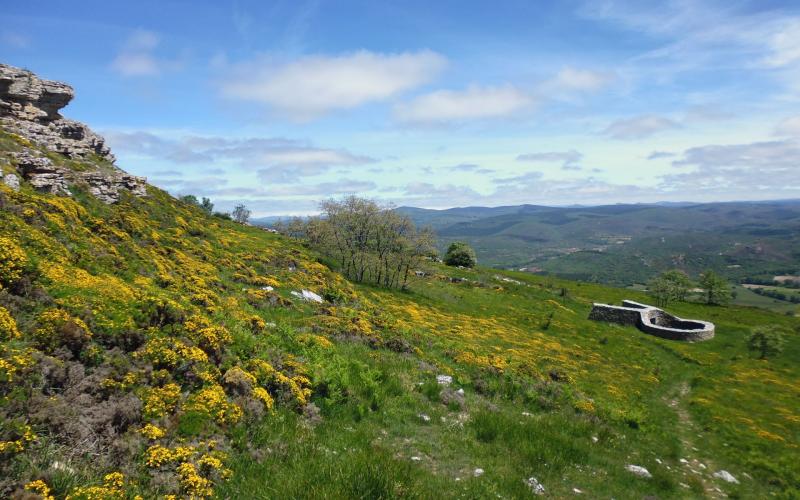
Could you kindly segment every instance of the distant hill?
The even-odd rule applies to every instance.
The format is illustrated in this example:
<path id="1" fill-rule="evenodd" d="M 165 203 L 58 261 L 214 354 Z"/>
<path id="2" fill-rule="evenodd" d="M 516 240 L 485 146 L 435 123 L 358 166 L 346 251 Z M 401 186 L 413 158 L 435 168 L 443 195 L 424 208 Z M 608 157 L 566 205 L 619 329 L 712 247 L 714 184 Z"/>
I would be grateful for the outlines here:
<path id="1" fill-rule="evenodd" d="M 465 240 L 475 247 L 480 261 L 485 265 L 506 268 L 540 270 L 576 279 L 626 285 L 645 281 L 658 272 L 670 268 L 681 268 L 694 275 L 711 266 L 736 280 L 748 277 L 767 277 L 773 274 L 792 273 L 800 268 L 800 199 L 764 202 L 624 204 L 590 207 L 549 207 L 529 205 L 494 207 L 472 207 L 437 210 L 402 207 L 397 210 L 410 216 L 417 224 L 430 225 L 438 234 L 442 248 L 456 240 Z"/>

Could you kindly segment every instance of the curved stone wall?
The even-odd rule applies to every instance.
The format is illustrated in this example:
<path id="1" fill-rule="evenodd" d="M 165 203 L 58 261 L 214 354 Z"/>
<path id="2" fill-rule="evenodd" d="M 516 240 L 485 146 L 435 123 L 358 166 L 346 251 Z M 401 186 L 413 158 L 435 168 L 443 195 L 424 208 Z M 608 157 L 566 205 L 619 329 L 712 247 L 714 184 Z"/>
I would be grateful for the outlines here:
<path id="1" fill-rule="evenodd" d="M 624 325 L 635 326 L 646 333 L 671 340 L 679 340 L 692 342 L 713 339 L 715 328 L 712 323 L 699 320 L 689 320 L 677 317 L 655 307 L 633 301 L 625 300 L 622 306 L 614 306 L 606 304 L 594 303 L 588 319 L 599 321 L 611 322 Z"/>

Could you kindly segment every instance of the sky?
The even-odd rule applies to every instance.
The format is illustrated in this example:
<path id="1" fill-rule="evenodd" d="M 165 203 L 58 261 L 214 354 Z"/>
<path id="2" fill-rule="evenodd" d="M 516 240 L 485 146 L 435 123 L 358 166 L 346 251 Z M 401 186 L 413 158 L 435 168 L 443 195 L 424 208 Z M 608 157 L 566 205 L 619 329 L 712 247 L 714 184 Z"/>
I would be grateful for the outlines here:
<path id="1" fill-rule="evenodd" d="M 290 1 L 27 1 L 6 3 L 0 13 L 0 62 L 30 69 L 44 78 L 69 82 L 77 96 L 62 114 L 84 122 L 108 139 L 120 167 L 176 195 L 208 196 L 222 211 L 244 202 L 256 216 L 315 213 L 320 200 L 354 194 L 390 204 L 435 208 L 463 206 L 607 204 L 670 201 L 716 201 L 800 198 L 800 1 L 588 1 Z"/>

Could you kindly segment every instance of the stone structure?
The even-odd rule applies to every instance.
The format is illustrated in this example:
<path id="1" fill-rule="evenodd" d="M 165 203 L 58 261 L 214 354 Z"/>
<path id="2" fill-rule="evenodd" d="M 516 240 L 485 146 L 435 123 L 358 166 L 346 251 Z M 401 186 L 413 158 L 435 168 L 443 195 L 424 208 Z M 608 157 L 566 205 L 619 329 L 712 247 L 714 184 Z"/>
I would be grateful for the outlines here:
<path id="1" fill-rule="evenodd" d="M 713 323 L 699 320 L 688 320 L 676 317 L 658 308 L 624 299 L 622 307 L 598 303 L 594 304 L 589 316 L 591 320 L 611 322 L 626 325 L 635 326 L 646 333 L 671 340 L 679 340 L 692 342 L 713 339 L 715 328 Z"/>
<path id="2" fill-rule="evenodd" d="M 71 159 L 105 160 L 99 169 L 88 171 L 76 171 L 55 165 L 49 158 L 42 156 L 32 149 L 27 149 L 14 155 L 19 174 L 38 190 L 54 194 L 70 196 L 69 184 L 86 183 L 89 192 L 105 203 L 119 202 L 121 190 L 126 190 L 137 196 L 146 196 L 146 179 L 130 175 L 113 166 L 115 159 L 103 138 L 81 123 L 61 117 L 59 110 L 68 104 L 74 96 L 73 88 L 63 83 L 41 79 L 29 71 L 0 64 L 0 124 L 4 129 L 45 148 Z M 8 173 L 3 181 L 12 188 L 18 188 L 18 177 L 13 173 Z"/>

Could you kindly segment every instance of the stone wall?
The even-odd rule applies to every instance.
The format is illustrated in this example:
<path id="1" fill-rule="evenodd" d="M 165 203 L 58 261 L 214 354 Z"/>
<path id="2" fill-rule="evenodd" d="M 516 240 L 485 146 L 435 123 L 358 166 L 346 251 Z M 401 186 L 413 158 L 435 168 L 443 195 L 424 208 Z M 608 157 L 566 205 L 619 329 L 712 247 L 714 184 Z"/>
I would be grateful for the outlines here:
<path id="1" fill-rule="evenodd" d="M 706 340 L 714 337 L 715 328 L 712 323 L 699 320 L 688 320 L 677 317 L 655 307 L 631 301 L 625 300 L 622 306 L 594 303 L 588 319 L 615 323 L 630 326 L 635 326 L 645 333 L 672 340 L 679 340 L 692 342 Z"/>

